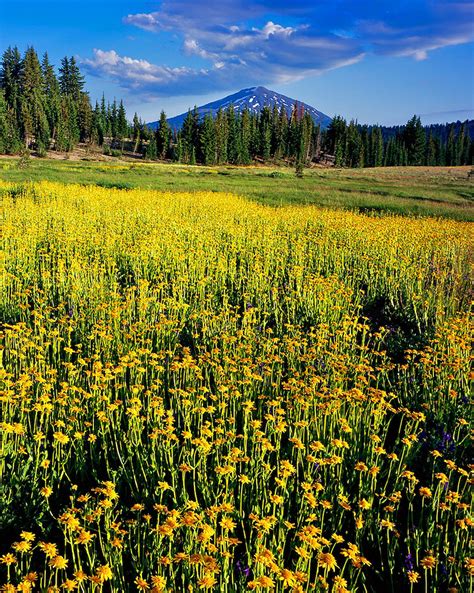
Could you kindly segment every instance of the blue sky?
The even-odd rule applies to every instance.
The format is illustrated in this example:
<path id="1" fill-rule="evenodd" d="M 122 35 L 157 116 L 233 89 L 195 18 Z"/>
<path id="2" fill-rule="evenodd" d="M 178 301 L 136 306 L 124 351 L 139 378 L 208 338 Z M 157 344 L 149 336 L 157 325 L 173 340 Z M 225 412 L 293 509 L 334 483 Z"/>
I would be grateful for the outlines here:
<path id="1" fill-rule="evenodd" d="M 249 86 L 262 85 L 308 103 L 329 115 L 339 114 L 367 123 L 398 124 L 419 113 L 425 123 L 450 121 L 474 116 L 474 3 L 463 0 L 268 0 L 222 0 L 209 2 L 193 0 L 146 1 L 142 0 L 0 0 L 0 50 L 15 44 L 23 51 L 31 43 L 39 53 L 47 51 L 56 65 L 64 54 L 76 56 L 86 76 L 88 88 L 93 99 L 105 92 L 107 98 L 123 98 L 130 116 L 136 111 L 145 120 L 156 120 L 162 107 L 171 117 L 196 104 L 202 104 Z"/>

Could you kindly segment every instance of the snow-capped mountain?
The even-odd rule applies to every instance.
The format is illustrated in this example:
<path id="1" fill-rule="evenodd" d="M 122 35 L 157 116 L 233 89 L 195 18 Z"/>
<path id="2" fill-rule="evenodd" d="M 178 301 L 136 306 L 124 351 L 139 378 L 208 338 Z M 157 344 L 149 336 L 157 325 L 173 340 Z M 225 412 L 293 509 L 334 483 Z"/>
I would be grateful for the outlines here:
<path id="1" fill-rule="evenodd" d="M 224 110 L 233 105 L 237 114 L 247 108 L 251 113 L 259 113 L 265 105 L 272 109 L 276 105 L 279 111 L 283 106 L 286 111 L 289 118 L 291 114 L 293 107 L 296 103 L 312 116 L 313 120 L 323 128 L 327 127 L 331 121 L 331 118 L 313 107 L 307 104 L 270 90 L 261 86 L 243 89 L 236 93 L 225 97 L 202 106 L 198 107 L 198 112 L 202 118 L 209 113 L 215 116 L 220 108 Z M 173 129 L 180 129 L 187 114 L 186 113 L 167 119 Z M 159 125 L 157 121 L 147 124 L 150 128 L 154 129 Z"/>

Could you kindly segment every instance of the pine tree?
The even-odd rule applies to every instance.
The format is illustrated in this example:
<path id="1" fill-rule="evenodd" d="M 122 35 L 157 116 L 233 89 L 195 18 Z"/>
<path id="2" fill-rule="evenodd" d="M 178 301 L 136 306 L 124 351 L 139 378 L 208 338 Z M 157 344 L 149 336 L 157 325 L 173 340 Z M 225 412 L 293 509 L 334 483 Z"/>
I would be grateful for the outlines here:
<path id="1" fill-rule="evenodd" d="M 274 157 L 278 158 L 280 157 L 279 150 L 281 143 L 281 133 L 280 126 L 279 111 L 276 103 L 273 107 L 271 114 L 271 153 Z"/>
<path id="2" fill-rule="evenodd" d="M 183 152 L 181 157 L 181 161 L 190 164 L 195 164 L 196 160 L 196 147 L 198 146 L 199 130 L 199 116 L 196 106 L 193 111 L 189 110 L 183 123 L 181 134 Z"/>
<path id="3" fill-rule="evenodd" d="M 80 131 L 78 121 L 77 109 L 76 104 L 71 96 L 62 96 L 61 101 L 60 116 L 58 122 L 58 129 L 56 146 L 58 150 L 69 152 L 76 146 L 80 138 Z"/>
<path id="4" fill-rule="evenodd" d="M 273 123 L 274 127 L 273 133 L 274 153 L 277 158 L 283 158 L 286 153 L 286 147 L 288 131 L 288 118 L 286 110 L 282 105 L 278 114 L 278 120 L 276 123 L 275 118 Z"/>
<path id="5" fill-rule="evenodd" d="M 428 139 L 426 151 L 426 166 L 435 166 L 438 164 L 437 157 L 436 145 L 432 130 L 430 129 L 429 137 Z"/>
<path id="6" fill-rule="evenodd" d="M 9 142 L 8 135 L 9 122 L 8 121 L 8 109 L 3 89 L 0 89 L 0 154 L 5 154 L 9 152 L 8 149 Z"/>
<path id="7" fill-rule="evenodd" d="M 53 67 L 49 61 L 48 55 L 46 52 L 43 57 L 41 68 L 42 68 L 44 86 L 43 91 L 45 99 L 45 110 L 50 132 L 51 140 L 55 141 L 60 110 L 60 90 L 58 81 Z"/>
<path id="8" fill-rule="evenodd" d="M 383 166 L 387 167 L 388 166 L 392 166 L 393 156 L 393 139 L 389 138 L 386 145 L 384 153 L 384 157 Z"/>
<path id="9" fill-rule="evenodd" d="M 241 164 L 246 165 L 250 164 L 251 160 L 250 148 L 251 140 L 251 124 L 250 115 L 248 109 L 244 109 L 241 114 L 240 121 L 240 147 L 241 153 L 240 160 Z"/>
<path id="10" fill-rule="evenodd" d="M 232 164 L 240 164 L 240 139 L 238 131 L 238 125 L 233 105 L 232 105 L 226 110 L 227 120 L 228 139 L 227 158 L 228 162 Z"/>
<path id="11" fill-rule="evenodd" d="M 451 124 L 449 132 L 446 147 L 446 153 L 445 160 L 447 166 L 451 166 L 455 165 L 456 161 L 456 151 L 455 128 L 455 124 Z"/>
<path id="12" fill-rule="evenodd" d="M 407 159 L 408 165 L 417 166 L 424 164 L 426 145 L 426 133 L 421 123 L 420 118 L 414 115 L 406 124 L 403 134 L 403 141 L 407 155 Z"/>
<path id="13" fill-rule="evenodd" d="M 61 59 L 61 64 L 59 68 L 59 82 L 61 94 L 65 96 L 70 93 L 70 74 L 69 59 L 66 55 L 65 57 Z"/>
<path id="14" fill-rule="evenodd" d="M 445 164 L 445 146 L 440 137 L 434 137 L 434 140 L 436 152 L 436 165 L 439 166 L 444 166 Z"/>
<path id="15" fill-rule="evenodd" d="M 361 166 L 366 167 L 370 167 L 374 166 L 374 154 L 375 150 L 373 145 L 375 141 L 375 137 L 373 132 L 373 128 L 369 130 L 369 126 L 365 125 L 359 128 L 361 145 L 361 152 L 360 156 Z"/>
<path id="16" fill-rule="evenodd" d="M 121 151 L 124 147 L 124 141 L 128 136 L 129 128 L 128 123 L 126 117 L 126 113 L 124 105 L 121 99 L 117 113 L 117 137 L 121 144 Z"/>
<path id="17" fill-rule="evenodd" d="M 336 156 L 337 166 L 342 166 L 344 163 L 344 153 L 346 141 L 346 129 L 347 125 L 345 120 L 340 116 L 336 115 L 332 120 L 326 132 L 326 152 Z"/>
<path id="18" fill-rule="evenodd" d="M 9 107 L 5 99 L 5 94 L 2 88 L 0 91 L 0 154 L 14 154 L 20 152 L 22 144 L 20 140 L 17 118 L 14 112 L 13 108 Z"/>
<path id="19" fill-rule="evenodd" d="M 299 142 L 297 150 L 295 156 L 295 171 L 296 177 L 301 178 L 304 176 L 304 139 L 302 133 L 299 138 Z"/>
<path id="20" fill-rule="evenodd" d="M 116 99 L 114 97 L 114 101 L 110 109 L 108 118 L 110 122 L 110 126 L 111 134 L 113 140 L 117 140 L 118 134 L 118 111 Z"/>
<path id="21" fill-rule="evenodd" d="M 22 75 L 22 71 L 23 65 L 20 53 L 17 47 L 8 47 L 3 54 L 0 70 L 0 88 L 3 89 L 5 99 L 7 106 L 12 112 L 14 117 L 17 121 L 16 125 L 19 125 L 20 105 L 20 83 Z"/>
<path id="22" fill-rule="evenodd" d="M 468 156 L 468 152 L 466 156 L 466 149 L 469 145 L 465 142 L 468 136 L 467 128 L 467 124 L 465 122 L 460 128 L 457 137 L 456 141 L 455 154 L 455 163 L 457 166 L 467 164 Z"/>
<path id="23" fill-rule="evenodd" d="M 159 158 L 163 160 L 170 156 L 171 138 L 172 135 L 170 126 L 169 126 L 165 112 L 162 110 L 161 112 L 156 134 L 156 137 L 158 153 Z"/>
<path id="24" fill-rule="evenodd" d="M 157 149 L 155 137 L 156 136 L 152 135 L 147 146 L 145 153 L 145 158 L 149 160 L 156 160 L 157 158 Z"/>
<path id="25" fill-rule="evenodd" d="M 371 156 L 371 166 L 378 167 L 382 166 L 384 161 L 384 146 L 382 132 L 381 128 L 377 125 L 372 129 L 371 138 L 371 145 L 372 149 Z"/>
<path id="26" fill-rule="evenodd" d="M 296 102 L 293 106 L 288 126 L 287 145 L 287 157 L 293 158 L 297 155 L 299 148 L 300 139 L 299 134 L 299 110 L 298 105 Z"/>
<path id="27" fill-rule="evenodd" d="M 345 149 L 346 145 L 347 123 L 341 116 L 335 116 L 328 127 L 326 134 L 326 152 L 329 154 L 334 155 L 335 159 L 335 166 L 340 167 L 345 165 Z"/>
<path id="28" fill-rule="evenodd" d="M 222 164 L 227 162 L 227 145 L 228 141 L 227 120 L 224 111 L 220 108 L 217 113 L 215 124 L 216 136 L 216 151 L 217 157 L 216 164 Z"/>
<path id="29" fill-rule="evenodd" d="M 255 159 L 260 152 L 260 147 L 259 124 L 259 119 L 257 114 L 251 114 L 249 120 L 250 118 L 250 139 L 249 148 L 250 154 L 252 159 Z"/>
<path id="30" fill-rule="evenodd" d="M 93 114 L 88 95 L 85 93 L 81 93 L 75 102 L 77 107 L 77 113 L 79 132 L 79 138 L 81 142 L 86 142 L 90 140 L 92 135 L 92 126 Z"/>
<path id="31" fill-rule="evenodd" d="M 309 113 L 304 113 L 303 117 L 300 120 L 300 128 L 299 132 L 301 137 L 300 143 L 300 147 L 303 151 L 303 164 L 307 165 L 310 160 L 312 160 L 312 143 L 314 123 L 312 118 Z"/>
<path id="32" fill-rule="evenodd" d="M 143 124 L 141 131 L 142 140 L 144 141 L 148 141 L 150 140 L 152 135 L 154 135 L 152 131 L 146 124 Z"/>
<path id="33" fill-rule="evenodd" d="M 101 122 L 101 110 L 98 102 L 96 101 L 95 107 L 92 113 L 91 139 L 91 142 L 99 146 L 103 146 L 104 137 L 103 128 Z"/>
<path id="34" fill-rule="evenodd" d="M 361 137 L 359 132 L 355 121 L 351 120 L 347 129 L 346 138 L 345 160 L 344 164 L 349 167 L 358 167 L 360 163 L 361 149 Z"/>
<path id="35" fill-rule="evenodd" d="M 272 155 L 272 135 L 271 112 L 268 106 L 264 106 L 260 114 L 259 128 L 260 140 L 260 155 L 264 160 L 268 160 Z M 295 137 L 295 142 L 299 141 Z"/>
<path id="36" fill-rule="evenodd" d="M 426 132 L 418 116 L 416 127 L 415 141 L 414 152 L 412 156 L 413 164 L 417 166 L 422 166 L 424 163 L 426 148 Z"/>
<path id="37" fill-rule="evenodd" d="M 322 136 L 321 127 L 319 124 L 313 127 L 313 140 L 314 154 L 314 158 L 318 161 L 320 160 L 322 148 Z"/>
<path id="38" fill-rule="evenodd" d="M 102 131 L 103 137 L 110 137 L 110 132 L 108 126 L 108 112 L 104 94 L 103 94 L 101 99 L 100 110 L 100 114 L 99 125 Z"/>
<path id="39" fill-rule="evenodd" d="M 139 145 L 140 145 L 141 131 L 141 123 L 138 116 L 136 112 L 135 113 L 133 119 L 133 129 L 132 136 L 134 143 L 133 153 L 137 153 Z"/>
<path id="40" fill-rule="evenodd" d="M 74 56 L 70 58 L 69 65 L 69 87 L 68 94 L 71 94 L 73 98 L 77 101 L 79 100 L 80 96 L 83 91 L 85 82 L 83 75 L 82 75 L 74 57 Z"/>
<path id="41" fill-rule="evenodd" d="M 23 63 L 22 74 L 20 82 L 21 96 L 21 106 L 22 134 L 27 148 L 34 139 L 37 150 L 43 153 L 49 146 L 49 129 L 45 106 L 46 100 L 44 92 L 44 81 L 41 66 L 37 54 L 33 48 L 29 47 L 26 51 Z"/>
<path id="42" fill-rule="evenodd" d="M 409 163 L 409 157 L 407 148 L 403 141 L 399 141 L 398 150 L 398 166 L 407 166 Z"/>
<path id="43" fill-rule="evenodd" d="M 216 150 L 216 125 L 213 117 L 209 114 L 207 114 L 204 119 L 200 133 L 200 138 L 201 152 L 203 156 L 203 163 L 206 165 L 212 165 L 216 164 L 217 157 Z"/>
<path id="44" fill-rule="evenodd" d="M 461 150 L 460 165 L 472 165 L 472 160 L 470 160 L 470 143 L 471 145 L 469 134 L 468 122 L 466 121 L 463 125 L 464 132 L 463 139 L 463 144 Z"/>
<path id="45" fill-rule="evenodd" d="M 76 61 L 74 57 L 68 58 L 66 55 L 61 61 L 61 65 L 59 69 L 59 82 L 61 94 L 71 96 L 75 101 L 79 100 L 80 95 L 83 91 L 84 85 L 84 78 L 81 73 Z"/>
<path id="46" fill-rule="evenodd" d="M 173 154 L 173 160 L 180 163 L 182 162 L 183 148 L 181 134 L 181 132 L 178 132 L 176 138 L 176 145 L 175 150 Z"/>

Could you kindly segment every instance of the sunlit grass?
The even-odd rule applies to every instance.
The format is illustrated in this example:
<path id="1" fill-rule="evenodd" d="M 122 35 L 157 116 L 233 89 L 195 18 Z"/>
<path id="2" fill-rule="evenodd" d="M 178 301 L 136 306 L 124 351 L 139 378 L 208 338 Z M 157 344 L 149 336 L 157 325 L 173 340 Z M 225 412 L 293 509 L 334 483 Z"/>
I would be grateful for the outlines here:
<path id="1" fill-rule="evenodd" d="M 0 179 L 17 182 L 47 180 L 68 183 L 96 184 L 106 187 L 127 189 L 138 188 L 185 192 L 204 191 L 232 192 L 250 198 L 266 205 L 279 206 L 308 204 L 380 214 L 390 213 L 420 216 L 439 216 L 461 220 L 474 221 L 474 190 L 468 167 L 439 168 L 433 167 L 404 167 L 365 169 L 306 169 L 302 179 L 296 178 L 292 167 L 261 166 L 239 167 L 228 166 L 216 167 L 191 166 L 118 161 L 114 162 L 94 162 L 33 159 L 28 168 L 19 170 L 15 159 L 5 159 L 0 162 Z"/>

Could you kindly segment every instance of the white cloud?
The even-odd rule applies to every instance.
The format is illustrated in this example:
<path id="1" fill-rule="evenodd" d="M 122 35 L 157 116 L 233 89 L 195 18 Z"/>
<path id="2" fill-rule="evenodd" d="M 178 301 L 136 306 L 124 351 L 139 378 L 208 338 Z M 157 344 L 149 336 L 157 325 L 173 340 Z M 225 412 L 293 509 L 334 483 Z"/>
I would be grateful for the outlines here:
<path id="1" fill-rule="evenodd" d="M 94 49 L 94 58 L 84 60 L 84 64 L 90 73 L 108 77 L 115 80 L 125 88 L 149 90 L 182 84 L 183 81 L 191 79 L 195 82 L 197 77 L 207 75 L 207 70 L 196 70 L 185 67 L 169 67 L 153 64 L 145 60 L 136 59 L 126 56 L 121 56 L 114 50 L 104 51 L 100 49 Z"/>
<path id="2" fill-rule="evenodd" d="M 253 0 L 221 0 L 217 3 L 198 3 L 193 0 L 163 0 L 159 11 L 127 15 L 123 22 L 157 34 L 171 32 L 181 37 L 185 56 L 198 56 L 204 63 L 202 69 L 156 65 L 146 61 L 119 55 L 114 51 L 95 50 L 94 58 L 85 61 L 91 73 L 116 79 L 124 88 L 139 88 L 155 95 L 186 94 L 231 89 L 244 84 L 270 84 L 274 82 L 288 82 L 356 63 L 369 53 L 406 57 L 420 61 L 428 59 L 430 52 L 443 47 L 468 42 L 474 38 L 471 23 L 472 2 L 457 0 L 413 0 L 409 3 L 395 3 L 391 0 L 378 0 L 374 2 L 355 3 L 351 0 L 315 4 L 314 0 Z M 282 15 L 269 20 L 264 18 L 265 14 Z M 291 27 L 287 22 L 292 15 Z"/>

